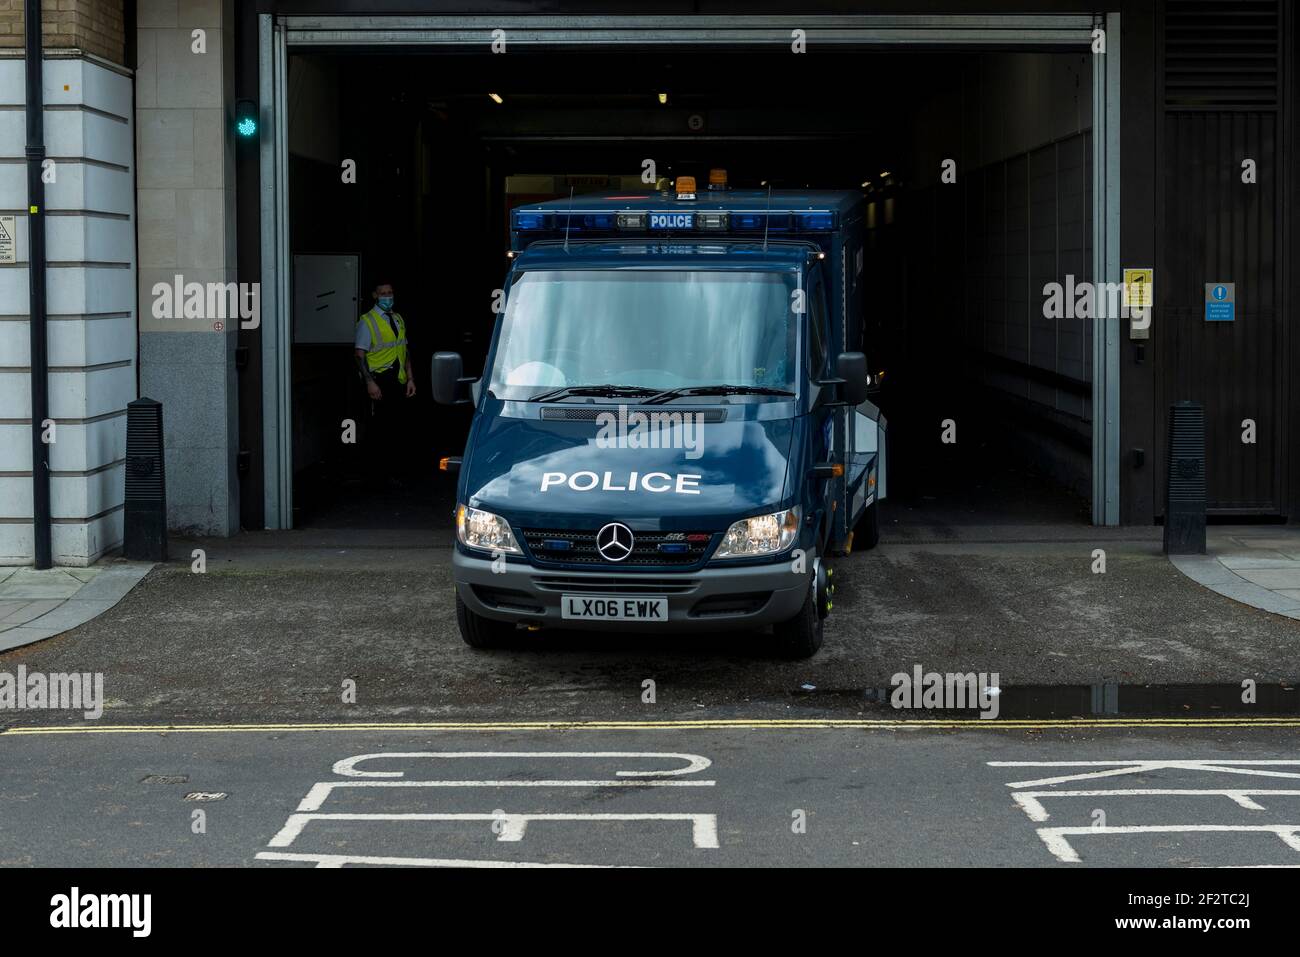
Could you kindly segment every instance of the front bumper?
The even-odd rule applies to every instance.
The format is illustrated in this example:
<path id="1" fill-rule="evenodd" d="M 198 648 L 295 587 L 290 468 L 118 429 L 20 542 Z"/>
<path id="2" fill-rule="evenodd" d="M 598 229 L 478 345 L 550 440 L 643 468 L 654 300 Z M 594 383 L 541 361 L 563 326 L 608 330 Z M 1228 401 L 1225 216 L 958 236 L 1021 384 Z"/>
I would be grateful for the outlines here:
<path id="1" fill-rule="evenodd" d="M 524 562 L 506 562 L 500 572 L 494 572 L 492 559 L 468 555 L 456 549 L 453 558 L 453 575 L 458 595 L 472 611 L 486 618 L 568 629 L 656 632 L 709 631 L 755 628 L 790 619 L 798 613 L 807 596 L 817 555 L 808 554 L 803 564 L 805 571 L 795 572 L 790 561 L 762 565 L 705 567 L 691 572 L 566 571 L 540 569 Z M 561 618 L 561 601 L 564 594 L 591 595 L 666 596 L 669 620 L 657 622 L 578 620 Z"/>

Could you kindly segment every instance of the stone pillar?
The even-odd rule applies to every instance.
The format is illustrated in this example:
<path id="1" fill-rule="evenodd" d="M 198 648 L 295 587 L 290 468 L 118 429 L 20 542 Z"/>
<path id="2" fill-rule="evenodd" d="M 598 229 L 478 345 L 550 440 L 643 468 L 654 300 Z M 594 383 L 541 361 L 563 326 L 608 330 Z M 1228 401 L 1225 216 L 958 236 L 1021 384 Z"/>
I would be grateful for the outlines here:
<path id="1" fill-rule="evenodd" d="M 136 89 L 139 233 L 140 393 L 164 404 L 168 522 L 173 530 L 204 535 L 232 535 L 239 527 L 237 467 L 237 394 L 234 354 L 238 317 L 216 315 L 209 307 L 187 313 L 163 288 L 193 289 L 196 282 L 208 290 L 236 281 L 233 116 L 233 3 L 228 0 L 139 0 L 137 8 L 138 67 Z"/>

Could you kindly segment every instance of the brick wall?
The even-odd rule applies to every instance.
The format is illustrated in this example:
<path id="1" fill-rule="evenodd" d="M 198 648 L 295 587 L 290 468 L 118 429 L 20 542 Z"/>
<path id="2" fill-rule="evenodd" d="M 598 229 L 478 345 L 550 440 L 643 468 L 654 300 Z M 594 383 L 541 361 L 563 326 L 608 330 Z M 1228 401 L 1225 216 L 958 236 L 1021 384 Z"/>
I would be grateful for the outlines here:
<path id="1" fill-rule="evenodd" d="M 79 49 L 118 64 L 124 64 L 125 32 L 123 0 L 42 0 L 42 24 L 45 49 Z M 22 48 L 24 44 L 24 0 L 0 0 L 0 48 Z"/>

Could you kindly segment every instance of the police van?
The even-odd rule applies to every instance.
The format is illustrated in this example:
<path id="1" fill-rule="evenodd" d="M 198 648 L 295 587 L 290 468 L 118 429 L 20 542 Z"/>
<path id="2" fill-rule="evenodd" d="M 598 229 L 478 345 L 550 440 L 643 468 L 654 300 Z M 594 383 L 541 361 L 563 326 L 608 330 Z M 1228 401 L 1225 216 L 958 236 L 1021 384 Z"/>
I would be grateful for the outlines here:
<path id="1" fill-rule="evenodd" d="M 465 642 L 479 648 L 509 644 L 519 628 L 665 632 L 769 628 L 780 651 L 791 657 L 811 657 L 821 645 L 833 588 L 827 557 L 878 541 L 877 503 L 886 496 L 885 419 L 869 398 L 879 386 L 861 349 L 864 197 L 853 192 L 727 190 L 723 171 L 711 171 L 709 189 L 697 193 L 691 177 L 678 176 L 673 188 L 646 194 L 584 196 L 522 206 L 511 211 L 511 264 L 482 377 L 466 376 L 458 353 L 435 354 L 431 382 L 439 403 L 473 403 L 474 413 L 463 457 L 443 459 L 443 469 L 458 471 L 454 568 L 458 621 Z"/>

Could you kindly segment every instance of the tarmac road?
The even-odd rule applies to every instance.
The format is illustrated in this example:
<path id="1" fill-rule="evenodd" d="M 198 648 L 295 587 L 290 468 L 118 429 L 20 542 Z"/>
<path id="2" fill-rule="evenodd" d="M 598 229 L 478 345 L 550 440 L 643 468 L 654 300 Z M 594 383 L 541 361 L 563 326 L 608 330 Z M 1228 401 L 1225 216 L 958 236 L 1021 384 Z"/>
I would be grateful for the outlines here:
<path id="1" fill-rule="evenodd" d="M 382 864 L 500 867 L 528 865 L 681 866 L 1152 866 L 1217 867 L 1300 866 L 1300 727 L 1149 725 L 1121 729 L 1096 726 L 887 730 L 876 727 L 774 727 L 742 720 L 738 726 L 688 727 L 667 722 L 653 729 L 413 730 L 221 730 L 134 733 L 97 730 L 66 734 L 0 733 L 0 866 L 344 866 Z M 1154 759 L 1182 762 L 1173 767 L 1140 763 Z"/>
<path id="2" fill-rule="evenodd" d="M 81 628 L 0 657 L 0 671 L 101 672 L 111 721 L 198 719 L 221 721 L 572 717 L 678 718 L 733 705 L 767 717 L 810 709 L 870 712 L 863 690 L 885 688 L 894 673 L 924 670 L 997 673 L 1002 687 L 1085 685 L 1099 682 L 1188 684 L 1293 681 L 1300 670 L 1300 623 L 1252 609 L 1202 589 L 1167 564 L 1151 532 L 1080 527 L 946 531 L 940 541 L 917 534 L 836 561 L 838 589 L 822 652 L 807 662 L 774 659 L 761 633 L 696 638 L 598 633 L 538 632 L 517 649 L 480 653 L 462 644 L 455 623 L 446 532 L 418 533 L 367 548 L 364 536 L 306 532 L 246 534 L 237 539 L 172 544 L 177 560 L 156 569 L 115 608 Z M 191 572 L 190 550 L 206 548 L 207 573 Z M 1095 547 L 1107 552 L 1106 573 L 1092 573 Z M 65 720 L 58 713 L 30 713 L 22 722 Z M 343 702 L 347 681 L 355 681 L 355 703 Z M 654 703 L 643 700 L 646 680 L 654 681 Z"/>
<path id="3" fill-rule="evenodd" d="M 447 542 L 420 532 L 368 544 L 363 536 L 300 531 L 172 546 L 178 560 L 159 568 L 105 616 L 46 642 L 0 655 L 0 672 L 102 672 L 107 707 L 98 721 L 64 710 L 0 711 L 0 866 L 145 864 L 285 867 L 462 863 L 470 866 L 577 865 L 1295 866 L 1300 863 L 1300 717 L 1120 718 L 1057 722 L 1010 718 L 919 723 L 868 696 L 901 670 L 998 672 L 1005 697 L 1034 685 L 1052 710 L 1088 715 L 1064 686 L 1103 682 L 1262 683 L 1295 679 L 1300 623 L 1255 611 L 1202 589 L 1171 568 L 1148 532 L 1075 528 L 911 529 L 874 551 L 839 560 L 836 602 L 822 653 L 806 663 L 773 659 L 759 633 L 696 639 L 540 632 L 519 649 L 486 653 L 467 648 L 455 630 Z M 190 548 L 206 548 L 207 573 L 191 572 Z M 1107 550 L 1106 574 L 1092 573 L 1094 548 Z"/>

